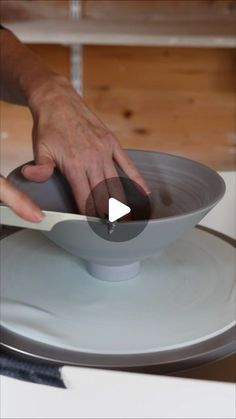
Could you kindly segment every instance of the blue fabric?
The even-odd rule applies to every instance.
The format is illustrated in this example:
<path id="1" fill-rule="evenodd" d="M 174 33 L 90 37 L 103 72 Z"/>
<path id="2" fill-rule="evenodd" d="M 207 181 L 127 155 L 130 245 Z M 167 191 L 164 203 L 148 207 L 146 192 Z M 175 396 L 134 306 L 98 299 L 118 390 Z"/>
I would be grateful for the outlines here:
<path id="1" fill-rule="evenodd" d="M 20 356 L 15 355 L 4 350 L 2 350 L 0 356 L 0 374 L 17 379 L 27 381 L 34 383 L 46 385 L 63 388 L 66 388 L 62 379 L 61 378 L 60 369 L 58 366 L 45 363 L 37 362 L 25 359 Z"/>

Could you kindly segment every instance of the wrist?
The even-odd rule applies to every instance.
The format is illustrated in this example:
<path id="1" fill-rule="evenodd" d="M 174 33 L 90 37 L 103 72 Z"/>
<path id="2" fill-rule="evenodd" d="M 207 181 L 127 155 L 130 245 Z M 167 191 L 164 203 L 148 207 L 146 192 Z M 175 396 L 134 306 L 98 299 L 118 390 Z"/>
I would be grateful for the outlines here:
<path id="1" fill-rule="evenodd" d="M 59 104 L 67 98 L 65 97 L 70 97 L 70 101 L 75 94 L 77 100 L 80 100 L 80 97 L 76 93 L 71 85 L 68 80 L 64 77 L 54 73 L 53 73 L 43 79 L 32 91 L 28 99 L 28 104 L 33 114 L 37 113 L 41 110 L 44 105 L 48 105 L 51 103 L 54 108 L 58 102 Z"/>
<path id="2" fill-rule="evenodd" d="M 37 112 L 44 102 L 54 99 L 57 91 L 58 90 L 57 86 L 58 82 L 58 76 L 51 73 L 48 74 L 44 74 L 37 78 L 36 82 L 32 84 L 28 90 L 26 95 L 27 97 L 27 101 L 28 105 L 32 112 Z"/>

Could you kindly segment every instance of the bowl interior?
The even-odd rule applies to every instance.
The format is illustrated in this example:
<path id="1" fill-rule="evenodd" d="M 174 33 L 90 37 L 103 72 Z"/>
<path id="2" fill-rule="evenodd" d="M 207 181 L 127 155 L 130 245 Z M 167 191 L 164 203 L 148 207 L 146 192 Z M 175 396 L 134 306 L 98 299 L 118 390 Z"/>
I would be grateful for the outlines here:
<path id="1" fill-rule="evenodd" d="M 152 211 L 151 219 L 157 219 L 181 215 L 201 210 L 208 207 L 210 208 L 223 196 L 225 188 L 222 178 L 213 170 L 199 163 L 180 157 L 162 153 L 133 150 L 127 150 L 127 152 L 143 176 L 152 191 L 151 197 Z M 48 181 L 41 183 L 30 182 L 25 180 L 20 172 L 20 168 L 16 168 L 9 176 L 10 180 L 26 193 L 45 210 L 78 213 L 77 207 L 69 186 L 66 180 L 57 169 Z M 130 196 L 130 200 L 135 204 L 139 205 L 136 196 Z"/>
<path id="2" fill-rule="evenodd" d="M 145 152 L 143 156 L 139 152 L 135 151 L 130 154 L 141 173 L 150 187 L 152 192 L 152 209 L 153 207 L 152 218 L 154 219 L 170 217 L 186 214 L 212 207 L 223 195 L 225 191 L 224 181 L 215 171 L 197 162 L 181 157 L 161 153 Z"/>

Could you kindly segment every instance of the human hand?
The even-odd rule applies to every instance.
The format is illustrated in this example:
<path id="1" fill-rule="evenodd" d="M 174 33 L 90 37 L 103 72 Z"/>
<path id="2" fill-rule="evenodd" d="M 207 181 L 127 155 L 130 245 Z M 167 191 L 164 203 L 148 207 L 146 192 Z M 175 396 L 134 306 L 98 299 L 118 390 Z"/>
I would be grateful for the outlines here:
<path id="1" fill-rule="evenodd" d="M 21 217 L 29 221 L 33 222 L 37 222 L 41 221 L 44 215 L 38 206 L 23 192 L 18 189 L 7 180 L 7 179 L 0 175 L 0 201 L 8 206 L 17 214 Z"/>
<path id="2" fill-rule="evenodd" d="M 35 165 L 27 165 L 23 167 L 22 172 L 26 179 L 38 182 L 47 180 L 52 174 L 56 165 L 67 179 L 70 185 L 81 214 L 105 216 L 107 199 L 112 192 L 105 187 L 99 197 L 94 196 L 88 214 L 86 210 L 86 202 L 91 190 L 100 182 L 118 176 L 115 163 L 124 171 L 129 178 L 141 186 L 145 193 L 149 193 L 148 187 L 130 159 L 122 149 L 118 141 L 105 125 L 90 111 L 79 96 L 66 79 L 59 76 L 54 77 L 46 82 L 32 94 L 29 103 L 33 117 L 33 145 L 35 160 Z M 120 184 L 115 194 L 125 203 L 124 192 Z"/>

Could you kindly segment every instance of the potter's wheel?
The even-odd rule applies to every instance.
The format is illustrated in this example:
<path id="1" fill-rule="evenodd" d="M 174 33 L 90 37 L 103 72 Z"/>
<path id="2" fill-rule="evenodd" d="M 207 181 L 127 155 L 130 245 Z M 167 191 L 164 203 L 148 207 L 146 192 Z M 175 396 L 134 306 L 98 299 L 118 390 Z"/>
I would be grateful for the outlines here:
<path id="1" fill-rule="evenodd" d="M 194 229 L 163 252 L 162 256 L 155 255 L 142 263 L 140 276 L 124 282 L 112 283 L 95 279 L 85 269 L 83 261 L 62 250 L 38 232 L 22 230 L 4 238 L 1 242 L 1 331 L 3 344 L 19 352 L 61 363 L 111 367 L 129 367 L 149 365 L 157 365 L 167 370 L 174 370 L 199 363 L 213 360 L 233 352 L 235 345 L 235 251 L 233 247 L 220 238 L 199 229 Z"/>

